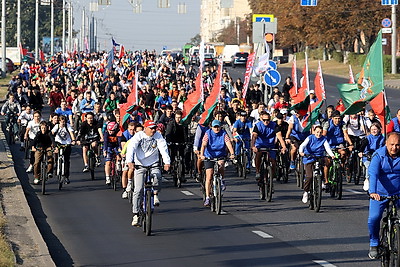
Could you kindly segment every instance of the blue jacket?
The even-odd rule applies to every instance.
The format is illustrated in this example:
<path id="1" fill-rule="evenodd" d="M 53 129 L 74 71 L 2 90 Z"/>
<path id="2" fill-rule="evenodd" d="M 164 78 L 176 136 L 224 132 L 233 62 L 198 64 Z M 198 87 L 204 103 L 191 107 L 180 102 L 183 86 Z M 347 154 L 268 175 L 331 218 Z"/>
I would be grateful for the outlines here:
<path id="1" fill-rule="evenodd" d="M 212 129 L 208 129 L 206 133 L 208 134 L 208 143 L 206 147 L 204 152 L 204 156 L 207 158 L 214 158 L 225 157 L 227 154 L 225 141 L 225 137 L 226 133 L 225 131 L 221 129 L 219 133 L 215 133 Z"/>
<path id="2" fill-rule="evenodd" d="M 387 154 L 387 150 L 386 146 L 380 148 L 376 151 L 372 157 L 370 165 L 368 169 L 370 182 L 369 193 L 376 193 L 383 196 L 388 196 L 400 194 L 400 157 L 392 158 Z"/>
<path id="3" fill-rule="evenodd" d="M 274 148 L 275 146 L 275 142 L 276 134 L 275 130 L 276 126 L 276 122 L 270 121 L 268 125 L 266 127 L 262 121 L 260 121 L 254 126 L 257 127 L 258 133 L 257 132 L 258 135 L 255 142 L 255 147 L 258 148 Z"/>
<path id="4" fill-rule="evenodd" d="M 248 120 L 247 120 L 244 122 L 242 122 L 240 119 L 236 120 L 232 127 L 237 129 L 237 133 L 243 138 L 245 139 L 249 139 L 250 137 L 250 130 L 252 127 L 252 123 Z"/>
<path id="5" fill-rule="evenodd" d="M 331 118 L 328 122 L 329 123 L 329 127 L 327 131 L 327 135 L 326 136 L 328 140 L 328 142 L 331 146 L 336 146 L 340 144 L 344 143 L 344 134 L 342 129 L 344 122 L 343 124 L 343 120 L 339 125 L 334 125 L 334 124 Z"/>
<path id="6" fill-rule="evenodd" d="M 309 141 L 307 145 L 304 149 L 304 153 L 307 154 L 312 155 L 316 157 L 320 157 L 324 156 L 325 149 L 324 144 L 324 142 L 328 139 L 324 136 L 320 136 L 322 137 L 318 138 L 314 135 L 311 135 L 307 137 Z M 303 163 L 305 164 L 314 162 L 315 160 L 314 158 L 305 156 L 304 158 L 303 156 Z"/>
<path id="7" fill-rule="evenodd" d="M 368 142 L 368 143 L 364 149 L 363 153 L 366 154 L 370 153 L 371 154 L 372 154 L 378 149 L 384 146 L 385 144 L 385 139 L 383 135 L 381 134 L 380 134 L 376 136 L 369 134 L 366 138 Z M 365 155 L 363 158 L 363 162 L 364 162 L 368 159 L 367 158 Z"/>
<path id="8" fill-rule="evenodd" d="M 396 132 L 400 132 L 400 127 L 399 122 L 397 117 L 393 118 L 392 120 L 394 124 L 394 131 Z"/>
<path id="9" fill-rule="evenodd" d="M 300 123 L 301 123 L 299 119 L 298 119 L 296 115 L 292 115 L 294 119 L 294 122 L 293 129 L 290 135 L 294 137 L 298 140 L 301 141 L 305 140 L 308 135 L 309 137 L 310 132 L 309 131 L 305 132 L 300 131 Z"/>

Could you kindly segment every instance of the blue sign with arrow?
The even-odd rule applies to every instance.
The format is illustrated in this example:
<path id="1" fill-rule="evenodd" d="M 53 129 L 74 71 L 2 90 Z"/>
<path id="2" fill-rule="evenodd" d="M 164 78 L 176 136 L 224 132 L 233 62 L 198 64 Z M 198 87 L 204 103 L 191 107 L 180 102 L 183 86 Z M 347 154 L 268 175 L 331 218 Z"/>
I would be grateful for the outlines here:
<path id="1" fill-rule="evenodd" d="M 275 62 L 271 60 L 269 60 L 269 69 L 273 69 L 276 70 L 277 69 L 277 65 L 276 62 Z"/>
<path id="2" fill-rule="evenodd" d="M 269 70 L 265 73 L 264 78 L 264 80 L 267 85 L 273 87 L 279 85 L 280 81 L 281 81 L 281 77 L 280 73 L 276 70 Z"/>
<path id="3" fill-rule="evenodd" d="M 301 6 L 317 6 L 317 0 L 301 0 Z"/>
<path id="4" fill-rule="evenodd" d="M 382 0 L 381 3 L 383 5 L 398 5 L 398 0 Z"/>

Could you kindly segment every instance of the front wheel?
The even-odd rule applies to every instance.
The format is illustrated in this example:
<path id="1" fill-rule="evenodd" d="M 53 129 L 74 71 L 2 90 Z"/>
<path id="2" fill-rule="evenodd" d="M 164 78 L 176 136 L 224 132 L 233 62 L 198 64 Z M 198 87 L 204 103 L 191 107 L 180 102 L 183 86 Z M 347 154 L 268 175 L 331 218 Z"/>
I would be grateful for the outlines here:
<path id="1" fill-rule="evenodd" d="M 247 157 L 247 153 L 242 153 L 241 165 L 242 169 L 243 179 L 246 179 L 247 177 L 247 162 L 248 158 Z"/>
<path id="2" fill-rule="evenodd" d="M 46 169 L 47 165 L 44 163 L 42 163 L 41 166 L 41 176 L 42 182 L 41 180 L 42 184 L 41 191 L 42 195 L 45 195 L 46 183 Z"/>
<path id="3" fill-rule="evenodd" d="M 219 176 L 220 177 L 216 177 L 216 184 L 215 201 L 215 207 L 216 214 L 220 215 L 222 210 L 222 198 L 221 181 L 221 177 Z"/>
<path id="4" fill-rule="evenodd" d="M 336 176 L 337 180 L 337 187 L 336 198 L 339 200 L 343 199 L 342 198 L 342 188 L 343 184 L 342 177 L 342 168 L 340 167 L 338 168 L 337 168 L 336 172 L 337 172 Z"/>
<path id="5" fill-rule="evenodd" d="M 391 237 L 391 242 L 390 261 L 390 265 L 392 266 L 396 266 L 396 267 L 400 266 L 400 228 L 399 224 L 395 224 L 393 228 L 393 231 Z"/>
<path id="6" fill-rule="evenodd" d="M 322 195 L 322 183 L 321 176 L 319 175 L 315 175 L 317 176 L 313 177 L 313 196 L 314 208 L 315 212 L 319 212 L 320 211 Z"/>
<path id="7" fill-rule="evenodd" d="M 267 170 L 266 185 L 267 201 L 270 202 L 272 201 L 273 187 L 273 176 L 272 167 L 268 165 Z"/>
<path id="8" fill-rule="evenodd" d="M 145 226 L 145 233 L 147 236 L 151 235 L 152 219 L 152 207 L 151 203 L 152 199 L 152 194 L 151 190 L 146 190 L 146 201 Z"/>
<path id="9" fill-rule="evenodd" d="M 381 266 L 384 267 L 388 267 L 389 265 L 390 254 L 388 238 L 389 236 L 389 231 L 388 224 L 386 223 L 382 223 L 380 230 L 380 235 L 379 250 L 381 262 Z"/>

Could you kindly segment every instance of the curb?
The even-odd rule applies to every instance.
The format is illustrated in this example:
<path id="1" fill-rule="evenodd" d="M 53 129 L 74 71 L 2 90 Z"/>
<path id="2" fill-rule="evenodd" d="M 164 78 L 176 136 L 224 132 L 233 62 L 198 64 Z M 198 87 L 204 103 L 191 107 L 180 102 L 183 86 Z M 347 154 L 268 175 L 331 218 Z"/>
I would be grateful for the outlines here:
<path id="1" fill-rule="evenodd" d="M 13 247 L 22 248 L 23 246 L 19 244 L 25 241 L 18 238 L 9 238 L 9 234 L 14 234 L 20 231 L 22 225 L 19 224 L 15 225 L 11 222 L 14 213 L 24 217 L 26 221 L 23 226 L 26 232 L 24 237 L 32 240 L 35 248 L 35 255 L 30 254 L 18 249 L 18 255 L 15 256 L 22 258 L 23 265 L 27 266 L 31 264 L 27 258 L 31 258 L 35 262 L 35 266 L 56 266 L 52 259 L 47 246 L 34 220 L 30 207 L 26 198 L 21 184 L 14 169 L 14 164 L 11 151 L 7 143 L 3 130 L 0 131 L 0 139 L 6 151 L 0 151 L 1 163 L 7 165 L 12 176 L 8 179 L 9 183 L 13 185 L 12 192 L 7 192 L 12 194 L 12 202 L 8 204 L 5 198 L 5 189 L 0 188 L 3 197 L 2 202 L 4 212 L 3 212 L 6 219 L 6 238 L 12 243 Z M 15 249 L 13 249 L 15 255 Z"/>

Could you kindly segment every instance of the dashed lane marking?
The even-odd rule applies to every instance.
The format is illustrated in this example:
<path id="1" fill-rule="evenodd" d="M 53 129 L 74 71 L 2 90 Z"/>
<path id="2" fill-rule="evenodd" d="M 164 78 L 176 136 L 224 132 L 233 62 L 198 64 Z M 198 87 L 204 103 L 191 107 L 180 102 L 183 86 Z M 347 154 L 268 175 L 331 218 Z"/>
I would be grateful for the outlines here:
<path id="1" fill-rule="evenodd" d="M 324 267 L 336 267 L 336 265 L 334 265 L 326 261 L 322 260 L 313 260 L 313 262 L 320 265 Z"/>
<path id="2" fill-rule="evenodd" d="M 274 237 L 262 231 L 251 231 L 254 233 L 263 238 L 272 238 Z"/>
<path id="3" fill-rule="evenodd" d="M 188 191 L 180 191 L 187 196 L 191 196 L 194 195 L 192 192 Z"/>
<path id="4" fill-rule="evenodd" d="M 362 192 L 350 189 L 345 189 L 345 191 L 357 194 L 365 194 L 365 192 Z"/>

